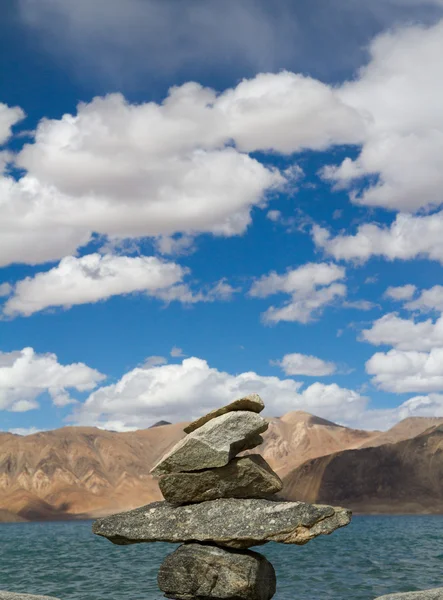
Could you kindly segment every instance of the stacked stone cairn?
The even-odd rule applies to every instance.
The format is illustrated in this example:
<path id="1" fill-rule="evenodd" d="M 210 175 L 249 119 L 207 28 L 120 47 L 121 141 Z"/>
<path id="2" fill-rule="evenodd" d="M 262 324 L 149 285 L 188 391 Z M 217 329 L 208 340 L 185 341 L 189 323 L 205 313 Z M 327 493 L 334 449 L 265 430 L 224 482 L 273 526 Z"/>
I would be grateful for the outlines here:
<path id="1" fill-rule="evenodd" d="M 274 568 L 264 556 L 247 548 L 273 541 L 288 544 L 304 544 L 321 534 L 328 534 L 350 522 L 350 512 L 344 509 L 298 502 L 279 501 L 274 495 L 282 489 L 282 482 L 259 454 L 236 457 L 239 453 L 256 447 L 264 441 L 260 434 L 268 429 L 268 422 L 259 415 L 265 406 L 258 394 L 253 394 L 212 412 L 187 426 L 184 430 L 187 435 L 155 465 L 150 473 L 159 478 L 159 485 L 165 500 L 122 513 L 99 519 L 93 524 L 93 532 L 121 545 L 159 541 L 183 544 L 165 559 L 159 570 L 158 583 L 166 598 L 181 600 L 270 600 L 276 592 L 276 578 Z"/>

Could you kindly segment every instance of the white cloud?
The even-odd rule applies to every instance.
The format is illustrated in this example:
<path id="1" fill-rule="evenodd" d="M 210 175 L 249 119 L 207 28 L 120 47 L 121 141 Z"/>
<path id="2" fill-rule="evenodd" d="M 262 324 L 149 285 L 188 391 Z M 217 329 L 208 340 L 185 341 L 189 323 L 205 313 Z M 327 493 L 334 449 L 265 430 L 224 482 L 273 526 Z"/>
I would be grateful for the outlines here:
<path id="1" fill-rule="evenodd" d="M 414 216 L 400 213 L 389 227 L 380 226 L 372 223 L 359 226 L 356 235 L 348 235 L 342 234 L 332 237 L 328 230 L 317 225 L 313 226 L 313 237 L 315 244 L 337 260 L 354 260 L 363 262 L 368 260 L 371 256 L 380 256 L 390 260 L 398 259 L 403 260 L 409 260 L 419 257 L 423 257 L 443 263 L 443 211 L 425 216 Z"/>
<path id="2" fill-rule="evenodd" d="M 321 313 L 325 306 L 346 295 L 346 285 L 334 282 L 345 278 L 345 270 L 337 265 L 325 263 L 309 263 L 281 275 L 273 272 L 255 281 L 249 293 L 253 297 L 266 297 L 279 293 L 287 293 L 292 297 L 286 304 L 279 308 L 272 306 L 263 315 L 265 321 L 269 322 L 290 321 L 296 321 L 306 323 L 312 320 Z"/>
<path id="3" fill-rule="evenodd" d="M 54 354 L 36 354 L 32 348 L 24 348 L 23 350 L 6 353 L 0 353 L 0 410 L 8 410 L 14 412 L 24 412 L 38 407 L 38 397 L 45 392 L 50 395 L 54 404 L 58 406 L 63 406 L 74 401 L 68 397 L 67 390 L 72 389 L 82 392 L 91 390 L 100 382 L 105 379 L 104 375 L 82 363 L 75 363 L 67 365 L 60 364 Z"/>
<path id="4" fill-rule="evenodd" d="M 409 310 L 418 310 L 422 312 L 437 311 L 443 314 L 443 286 L 437 285 L 429 289 L 423 290 L 418 298 L 405 304 L 405 308 Z"/>
<path id="5" fill-rule="evenodd" d="M 267 217 L 268 219 L 274 222 L 278 222 L 282 217 L 282 215 L 281 211 L 277 210 L 270 210 L 269 212 L 268 210 Z"/>
<path id="6" fill-rule="evenodd" d="M 73 305 L 98 302 L 114 295 L 142 292 L 155 296 L 157 292 L 181 282 L 187 271 L 175 263 L 168 263 L 153 257 L 136 257 L 90 254 L 80 258 L 66 257 L 54 268 L 27 278 L 17 283 L 14 289 L 14 295 L 5 303 L 4 314 L 11 316 L 19 314 L 28 316 L 49 307 L 61 306 L 67 308 Z"/>
<path id="7" fill-rule="evenodd" d="M 18 181 L 3 175 L 0 179 L 0 265 L 18 262 L 36 264 L 70 255 L 90 240 L 93 232 L 114 240 L 153 237 L 163 252 L 185 251 L 192 238 L 200 233 L 228 236 L 242 234 L 250 224 L 252 207 L 264 208 L 270 190 L 282 190 L 285 183 L 292 189 L 301 169 L 293 167 L 283 172 L 267 167 L 247 153 L 266 151 L 288 154 L 306 149 L 323 150 L 338 144 L 362 144 L 362 150 L 355 162 L 348 158 L 338 169 L 330 167 L 326 175 L 344 183 L 352 183 L 352 201 L 407 211 L 442 203 L 443 178 L 440 157 L 443 153 L 443 82 L 441 55 L 443 51 L 443 21 L 431 27 L 408 27 L 381 35 L 371 44 L 369 64 L 351 81 L 337 88 L 289 71 L 259 74 L 220 94 L 193 82 L 172 88 L 162 103 L 129 104 L 121 94 L 113 94 L 78 105 L 77 113 L 57 119 L 43 119 L 37 126 L 34 142 L 25 145 L 14 160 L 27 173 Z M 366 259 L 373 254 L 404 259 L 421 255 L 443 261 L 443 216 L 413 217 L 401 214 L 389 230 L 372 225 L 361 226 L 356 236 L 329 237 L 326 231 L 316 228 L 316 242 L 336 257 Z M 380 175 L 380 181 L 357 194 L 353 181 L 367 175 Z"/>
<path id="8" fill-rule="evenodd" d="M 429 352 L 405 351 L 394 349 L 386 353 L 376 353 L 366 362 L 366 369 L 367 373 L 374 376 L 372 381 L 378 388 L 395 393 L 443 391 L 443 348 L 434 348 Z"/>
<path id="9" fill-rule="evenodd" d="M 85 403 L 76 407 L 72 418 L 78 423 L 98 425 L 108 428 L 112 422 L 113 427 L 134 428 L 146 427 L 161 419 L 172 421 L 189 420 L 241 396 L 254 392 L 261 395 L 266 404 L 267 415 L 279 415 L 292 410 L 303 409 L 327 418 L 340 418 L 345 421 L 357 418 L 366 405 L 368 399 L 355 392 L 338 386 L 316 383 L 301 391 L 302 384 L 291 379 L 282 380 L 276 377 L 265 377 L 253 372 L 247 372 L 234 375 L 209 367 L 206 361 L 194 357 L 185 359 L 181 364 L 160 366 L 147 369 L 137 368 L 127 373 L 115 384 L 100 388 L 91 394 Z"/>
<path id="10" fill-rule="evenodd" d="M 5 104 L 0 102 L 0 146 L 4 144 L 9 138 L 12 134 L 12 127 L 24 118 L 25 114 L 21 108 L 17 107 L 10 107 Z"/>
<path id="11" fill-rule="evenodd" d="M 340 99 L 347 105 L 368 116 L 366 134 L 362 149 L 356 160 L 346 158 L 339 167 L 327 167 L 323 174 L 328 179 L 353 186 L 351 197 L 356 203 L 405 211 L 414 211 L 422 207 L 442 204 L 443 172 L 440 158 L 443 154 L 443 65 L 440 57 L 443 52 L 443 20 L 431 27 L 415 26 L 387 32 L 375 38 L 370 47 L 370 63 L 360 70 L 356 79 L 343 85 L 338 92 Z M 377 183 L 359 185 L 359 179 L 369 176 L 380 175 Z"/>
<path id="12" fill-rule="evenodd" d="M 432 393 L 425 396 L 418 396 L 411 398 L 398 407 L 397 411 L 399 420 L 413 416 L 432 417 L 443 417 L 443 395 Z"/>
<path id="13" fill-rule="evenodd" d="M 259 74 L 255 78 L 241 81 L 235 89 L 225 91 L 217 102 L 222 112 L 226 114 L 232 137 L 240 150 L 249 152 L 272 149 L 282 153 L 289 154 L 305 149 L 324 150 L 332 145 L 343 144 L 357 144 L 365 138 L 365 121 L 361 113 L 341 100 L 335 88 L 330 87 L 317 80 L 286 71 L 275 74 L 269 73 Z M 295 172 L 296 178 L 303 172 L 297 168 Z"/>
<path id="14" fill-rule="evenodd" d="M 425 321 L 417 322 L 407 319 L 402 319 L 395 313 L 390 313 L 373 322 L 371 329 L 362 330 L 362 338 L 374 345 L 388 345 L 404 351 L 412 350 L 421 351 L 429 351 L 435 348 L 443 347 L 443 317 L 441 317 L 434 322 L 430 319 Z"/>
<path id="15" fill-rule="evenodd" d="M 399 301 L 406 300 L 410 299 L 415 294 L 416 290 L 416 285 L 408 284 L 403 286 L 396 286 L 398 287 L 392 286 L 388 287 L 384 294 L 385 297 L 395 300 Z"/>
<path id="16" fill-rule="evenodd" d="M 119 256 L 109 254 L 103 255 L 96 253 L 80 257 L 65 257 L 57 266 L 46 272 L 42 272 L 18 282 L 15 286 L 13 294 L 4 305 L 3 313 L 8 316 L 24 315 L 29 316 L 50 307 L 60 307 L 69 308 L 75 305 L 100 302 L 116 295 L 135 293 L 142 293 L 168 302 L 176 300 L 186 303 L 205 302 L 230 299 L 235 290 L 223 280 L 206 290 L 195 293 L 182 281 L 189 271 L 177 264 L 154 257 L 141 256 L 137 257 Z"/>
<path id="17" fill-rule="evenodd" d="M 40 429 L 34 427 L 30 427 L 28 428 L 17 428 L 9 429 L 9 433 L 15 434 L 16 435 L 25 436 L 32 435 L 41 431 Z"/>
<path id="18" fill-rule="evenodd" d="M 173 357 L 184 357 L 185 355 L 183 352 L 182 348 L 176 347 L 178 346 L 173 346 L 173 347 L 170 352 L 170 356 Z"/>
<path id="19" fill-rule="evenodd" d="M 359 310 L 368 311 L 373 309 L 377 307 L 378 305 L 371 301 L 370 301 L 362 299 L 361 300 L 349 301 L 344 301 L 343 303 L 343 307 L 345 308 L 349 308 Z"/>
<path id="20" fill-rule="evenodd" d="M 10 295 L 13 289 L 11 285 L 8 283 L 4 283 L 0 284 L 0 297 L 6 297 Z"/>
<path id="21" fill-rule="evenodd" d="M 305 355 L 298 353 L 292 353 L 284 356 L 280 361 L 276 361 L 272 363 L 280 366 L 286 375 L 294 375 L 317 376 L 317 377 L 330 375 L 336 372 L 336 365 L 332 362 L 328 362 L 316 357 L 309 355 Z"/>
<path id="22" fill-rule="evenodd" d="M 168 361 L 165 357 L 161 356 L 154 355 L 149 357 L 143 362 L 142 368 L 150 368 L 154 366 L 159 366 L 164 365 L 168 363 Z"/>
<path id="23" fill-rule="evenodd" d="M 151 103 L 130 105 L 119 93 L 95 99 L 88 104 L 80 104 L 76 115 L 65 115 L 59 120 L 42 120 L 37 127 L 34 143 L 26 144 L 15 160 L 27 173 L 18 181 L 4 176 L 0 181 L 0 247 L 3 264 L 18 261 L 34 264 L 63 257 L 89 241 L 92 231 L 113 238 L 128 238 L 170 236 L 178 232 L 190 235 L 203 232 L 229 236 L 242 233 L 250 223 L 252 206 L 264 205 L 266 191 L 283 185 L 285 178 L 277 170 L 267 168 L 256 160 L 227 145 L 229 128 L 221 111 L 212 106 L 216 100 L 216 92 L 190 83 L 173 89 L 162 105 Z"/>

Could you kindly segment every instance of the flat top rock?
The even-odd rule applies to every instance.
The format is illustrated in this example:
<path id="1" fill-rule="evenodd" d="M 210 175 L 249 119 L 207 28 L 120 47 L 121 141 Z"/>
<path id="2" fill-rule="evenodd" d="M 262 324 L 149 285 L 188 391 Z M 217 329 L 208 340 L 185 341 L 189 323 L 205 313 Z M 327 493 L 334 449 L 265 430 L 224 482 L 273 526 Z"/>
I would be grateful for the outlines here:
<path id="1" fill-rule="evenodd" d="M 0 591 L 0 600 L 58 600 L 57 598 L 45 596 L 37 595 L 31 595 L 27 594 L 15 593 L 4 591 Z"/>
<path id="2" fill-rule="evenodd" d="M 304 544 L 318 535 L 331 533 L 336 529 L 349 524 L 352 515 L 349 510 L 329 506 L 308 504 L 301 502 L 281 502 L 262 499 L 221 499 L 189 505 L 178 506 L 165 502 L 157 502 L 126 512 L 98 519 L 93 525 L 93 533 L 107 538 L 114 543 L 122 545 L 136 543 L 161 541 L 174 543 L 185 542 L 213 542 L 219 545 L 237 548 L 245 548 L 266 543 L 271 541 L 289 544 Z"/>
<path id="3" fill-rule="evenodd" d="M 443 588 L 435 588 L 433 589 L 425 590 L 416 592 L 400 593 L 391 594 L 380 597 L 375 600 L 443 600 Z"/>
<path id="4" fill-rule="evenodd" d="M 159 477 L 159 487 L 164 497 L 168 502 L 179 503 L 199 502 L 221 498 L 266 498 L 280 491 L 283 486 L 282 482 L 263 458 L 257 454 L 234 459 L 225 466 L 219 468 L 193 472 L 172 473 Z"/>
<path id="5" fill-rule="evenodd" d="M 214 410 L 194 421 L 184 428 L 185 433 L 190 433 L 199 428 L 206 423 L 211 420 L 226 413 L 241 410 L 259 413 L 263 410 L 265 406 L 263 401 L 258 394 L 250 394 L 250 395 L 240 398 L 225 406 Z"/>
<path id="6" fill-rule="evenodd" d="M 259 434 L 265 431 L 268 427 L 268 423 L 257 414 L 249 411 L 234 411 L 214 418 L 181 440 L 157 463 L 150 472 L 156 476 L 173 472 L 187 472 L 220 467 L 224 466 L 241 451 L 253 448 L 263 442 Z"/>

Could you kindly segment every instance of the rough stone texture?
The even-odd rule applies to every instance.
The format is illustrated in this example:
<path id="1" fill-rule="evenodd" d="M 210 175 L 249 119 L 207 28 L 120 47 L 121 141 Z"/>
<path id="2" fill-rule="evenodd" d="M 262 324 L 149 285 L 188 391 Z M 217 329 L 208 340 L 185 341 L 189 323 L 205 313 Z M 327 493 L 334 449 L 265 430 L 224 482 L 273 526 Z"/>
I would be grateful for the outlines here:
<path id="1" fill-rule="evenodd" d="M 224 466 L 241 451 L 254 448 L 263 441 L 259 434 L 268 429 L 268 423 L 261 417 L 255 413 L 248 411 L 235 411 L 215 418 L 208 422 L 197 430 L 188 435 L 174 446 L 171 451 L 164 456 L 150 472 L 157 476 L 172 472 L 184 472 L 200 470 Z"/>
<path id="2" fill-rule="evenodd" d="M 181 600 L 220 600 L 224 599 L 249 600 L 269 600 L 274 596 L 276 589 L 276 578 L 274 568 L 265 557 L 255 552 L 222 549 L 211 545 L 187 544 L 179 548 L 165 559 L 158 574 L 158 580 L 159 588 L 164 592 L 166 597 Z"/>
<path id="3" fill-rule="evenodd" d="M 399 593 L 386 595 L 378 598 L 375 600 L 443 600 L 443 588 L 437 588 L 415 592 L 403 593 Z"/>
<path id="4" fill-rule="evenodd" d="M 176 506 L 166 502 L 157 502 L 126 512 L 98 519 L 93 525 L 93 533 L 107 538 L 114 543 L 122 545 L 143 542 L 165 541 L 175 543 L 195 541 L 200 542 L 213 542 L 218 545 L 236 548 L 245 548 L 266 543 L 270 541 L 302 545 L 321 534 L 330 534 L 336 529 L 349 524 L 352 515 L 349 510 L 328 506 L 307 504 L 300 502 L 279 502 L 261 499 L 221 499 L 201 503 Z"/>
<path id="5" fill-rule="evenodd" d="M 258 394 L 252 394 L 239 399 L 238 399 L 227 405 L 218 409 L 216 409 L 194 421 L 184 428 L 184 433 L 190 433 L 199 428 L 206 423 L 215 418 L 229 412 L 238 411 L 251 411 L 259 414 L 264 408 L 264 403 Z"/>
<path id="6" fill-rule="evenodd" d="M 159 487 L 164 497 L 167 501 L 178 504 L 190 502 L 199 502 L 221 498 L 266 498 L 282 489 L 282 482 L 263 458 L 259 455 L 250 455 L 250 456 L 234 459 L 225 466 L 220 468 L 194 472 L 168 474 L 159 478 Z"/>
<path id="7" fill-rule="evenodd" d="M 58 600 L 57 598 L 45 596 L 37 595 L 33 595 L 0 591 L 0 600 Z"/>

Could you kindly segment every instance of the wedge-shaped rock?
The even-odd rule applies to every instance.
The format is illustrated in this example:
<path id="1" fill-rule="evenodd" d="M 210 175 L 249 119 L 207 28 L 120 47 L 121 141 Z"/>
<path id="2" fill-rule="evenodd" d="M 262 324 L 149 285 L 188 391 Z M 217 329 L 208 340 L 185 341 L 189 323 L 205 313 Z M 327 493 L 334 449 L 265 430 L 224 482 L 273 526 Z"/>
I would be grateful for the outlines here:
<path id="1" fill-rule="evenodd" d="M 199 502 L 221 498 L 265 498 L 281 490 L 283 486 L 282 482 L 263 458 L 259 455 L 250 455 L 246 457 L 234 459 L 224 467 L 194 472 L 170 473 L 159 478 L 159 486 L 165 499 L 170 502 L 179 504 L 193 502 Z"/>
<path id="2" fill-rule="evenodd" d="M 262 499 L 220 499 L 196 504 L 176 506 L 166 502 L 157 502 L 126 512 L 98 519 L 93 525 L 93 533 L 107 538 L 114 543 L 123 545 L 132 543 L 161 541 L 174 543 L 187 542 L 213 542 L 219 545 L 237 548 L 245 548 L 266 543 L 271 541 L 289 544 L 304 544 L 321 534 L 328 534 L 350 522 L 351 512 L 345 509 L 322 505 L 313 505 L 300 502 L 279 502 Z"/>
<path id="3" fill-rule="evenodd" d="M 37 595 L 33 595 L 0 591 L 0 600 L 59 600 L 53 597 Z"/>
<path id="4" fill-rule="evenodd" d="M 236 400 L 226 406 L 216 409 L 194 421 L 184 428 L 185 433 L 190 433 L 199 428 L 206 423 L 215 418 L 229 412 L 240 411 L 249 411 L 259 413 L 264 409 L 264 403 L 258 394 L 252 394 Z"/>
<path id="5" fill-rule="evenodd" d="M 276 578 L 274 568 L 264 556 L 255 552 L 229 550 L 210 545 L 188 544 L 180 547 L 165 559 L 158 574 L 158 586 L 164 592 L 166 597 L 178 600 L 227 600 L 231 599 L 240 600 L 269 600 L 274 596 L 276 589 Z"/>
<path id="6" fill-rule="evenodd" d="M 268 424 L 265 420 L 255 413 L 247 411 L 238 411 L 228 413 L 213 419 L 183 439 L 174 446 L 170 452 L 163 457 L 151 471 L 156 476 L 173 472 L 187 472 L 224 466 L 241 451 L 254 448 L 263 441 L 259 434 L 267 430 Z"/>

